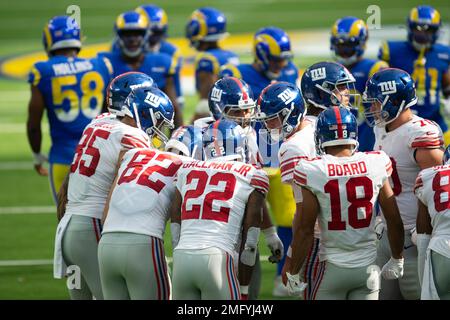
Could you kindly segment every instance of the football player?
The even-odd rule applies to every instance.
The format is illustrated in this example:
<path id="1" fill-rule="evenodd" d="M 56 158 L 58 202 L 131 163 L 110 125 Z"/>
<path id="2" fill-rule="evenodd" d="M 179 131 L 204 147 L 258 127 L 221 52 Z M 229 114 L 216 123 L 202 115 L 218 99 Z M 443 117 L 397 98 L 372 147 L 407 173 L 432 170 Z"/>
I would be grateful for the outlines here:
<path id="1" fill-rule="evenodd" d="M 234 66 L 230 64 L 223 66 L 221 72 L 221 77 L 231 76 L 242 79 L 250 85 L 256 100 L 260 95 L 262 90 L 274 81 L 283 81 L 295 84 L 298 78 L 298 69 L 292 61 L 293 55 L 291 48 L 290 39 L 287 33 L 282 29 L 275 27 L 265 27 L 257 31 L 254 36 L 253 49 L 253 63 Z M 278 158 L 277 155 L 281 141 L 270 140 L 264 130 L 259 130 L 264 127 L 260 122 L 256 122 L 254 126 L 257 136 L 257 141 L 262 158 L 262 163 L 269 174 L 270 182 L 270 189 L 267 198 L 277 226 L 282 227 L 290 228 L 289 216 L 296 209 L 291 195 L 291 191 L 284 186 L 281 182 Z M 278 228 L 279 236 L 283 238 L 280 232 L 280 228 Z M 282 293 L 273 292 L 276 295 L 282 295 Z M 291 201 L 285 201 L 288 197 Z"/>
<path id="2" fill-rule="evenodd" d="M 419 279 L 421 283 L 421 300 L 450 300 L 450 221 L 449 198 L 445 194 L 450 192 L 449 187 L 450 165 L 450 147 L 446 148 L 443 158 L 443 165 L 426 169 L 420 172 L 416 180 L 414 191 L 419 200 L 419 210 L 417 218 L 417 242 L 419 275 Z"/>
<path id="3" fill-rule="evenodd" d="M 119 51 L 115 52 L 103 52 L 98 55 L 108 57 L 112 64 L 115 76 L 132 71 L 137 71 L 142 72 L 150 76 L 155 82 L 158 87 L 167 94 L 173 103 L 175 114 L 175 123 L 176 127 L 182 125 L 182 114 L 177 103 L 177 98 L 175 80 L 175 76 L 178 65 L 178 58 L 167 54 L 154 52 L 150 53 L 146 53 L 145 49 L 148 43 L 149 31 L 149 23 L 147 15 L 134 11 L 129 11 L 119 15 L 116 20 L 114 27 L 116 37 L 116 41 L 119 47 Z"/>
<path id="4" fill-rule="evenodd" d="M 50 185 L 54 201 L 57 203 L 57 194 L 69 169 L 78 142 L 85 127 L 94 118 L 101 113 L 104 106 L 106 88 L 111 79 L 112 71 L 110 63 L 106 58 L 87 59 L 77 58 L 82 46 L 80 38 L 81 31 L 75 20 L 67 16 L 56 16 L 49 20 L 43 31 L 43 43 L 48 56 L 48 60 L 35 63 L 31 70 L 28 80 L 31 90 L 31 96 L 28 106 L 27 135 L 34 159 L 34 168 L 40 176 L 49 176 Z M 41 129 L 41 123 L 44 111 L 47 113 L 52 143 L 48 160 L 50 165 L 48 171 L 43 165 L 48 159 L 41 151 L 42 134 Z"/>
<path id="5" fill-rule="evenodd" d="M 226 29 L 226 18 L 224 14 L 216 9 L 207 7 L 197 9 L 193 12 L 186 26 L 186 37 L 189 41 L 192 47 L 198 52 L 195 58 L 195 84 L 200 100 L 197 104 L 193 120 L 208 116 L 209 112 L 208 107 L 208 94 L 211 88 L 219 76 L 221 66 L 230 63 L 233 65 L 239 64 L 239 58 L 235 53 L 220 48 L 218 41 L 228 36 Z"/>
<path id="6" fill-rule="evenodd" d="M 227 77 L 217 80 L 209 92 L 208 101 L 211 117 L 197 119 L 193 124 L 202 127 L 209 125 L 215 121 L 221 119 L 226 119 L 234 121 L 242 127 L 247 139 L 247 162 L 255 166 L 261 167 L 262 159 L 258 149 L 256 133 L 251 124 L 255 119 L 255 104 L 251 88 L 242 80 L 232 77 Z M 266 204 L 263 204 L 263 220 L 261 230 L 265 237 L 266 242 L 272 253 L 269 259 L 272 263 L 279 261 L 284 254 L 283 245 L 276 232 L 276 228 L 273 226 Z M 249 300 L 256 300 L 259 294 L 261 283 L 261 268 L 258 251 L 254 270 L 252 274 L 251 281 L 249 288 Z"/>
<path id="7" fill-rule="evenodd" d="M 364 113 L 369 124 L 374 127 L 375 141 L 375 150 L 383 150 L 391 158 L 393 171 L 391 178 L 391 183 L 398 205 L 405 229 L 404 264 L 404 277 L 397 280 L 382 280 L 380 295 L 380 299 L 420 299 L 420 293 L 417 268 L 417 247 L 411 242 L 411 235 L 416 224 L 418 205 L 413 189 L 416 178 L 420 170 L 442 163 L 442 132 L 436 123 L 413 114 L 411 107 L 415 106 L 418 100 L 416 93 L 414 81 L 407 72 L 399 69 L 388 68 L 375 73 L 367 83 L 363 98 L 365 102 L 371 104 Z M 378 251 L 377 265 L 383 266 L 391 256 L 385 231 L 381 236 Z"/>
<path id="8" fill-rule="evenodd" d="M 60 190 L 60 203 L 68 202 L 66 206 L 59 209 L 66 212 L 58 212 L 60 216 L 64 215 L 58 225 L 55 242 L 55 265 L 54 276 L 60 279 L 65 273 L 65 266 L 75 265 L 80 268 L 82 281 L 81 288 L 70 290 L 71 298 L 76 299 L 88 299 L 94 296 L 98 299 L 103 298 L 100 280 L 97 252 L 98 243 L 101 236 L 101 220 L 107 197 L 115 176 L 117 163 L 121 153 L 127 150 L 138 147 L 150 147 L 149 135 L 152 137 L 157 135 L 164 141 L 163 126 L 173 127 L 173 107 L 167 96 L 158 89 L 153 87 L 142 87 L 134 90 L 143 91 L 147 98 L 147 104 L 148 112 L 144 113 L 146 117 L 137 117 L 138 111 L 133 103 L 122 109 L 123 114 L 119 115 L 103 114 L 89 124 L 84 131 L 76 151 L 71 167 L 71 172 Z M 136 75 L 130 74 L 130 79 Z"/>
<path id="9" fill-rule="evenodd" d="M 383 43 L 380 49 L 378 57 L 388 63 L 390 67 L 397 68 L 404 70 L 411 74 L 416 84 L 418 101 L 412 108 L 413 112 L 423 118 L 435 121 L 441 128 L 444 133 L 444 139 L 446 145 L 450 143 L 450 132 L 447 124 L 442 115 L 450 118 L 450 46 L 436 43 L 441 25 L 441 19 L 440 14 L 437 10 L 430 6 L 419 6 L 412 9 L 407 20 L 408 41 L 388 41 Z M 441 92 L 445 99 L 440 98 Z M 440 110 L 441 103 L 444 107 Z"/>
<path id="10" fill-rule="evenodd" d="M 355 17 L 345 17 L 336 21 L 332 28 L 330 40 L 331 48 L 336 60 L 350 71 L 356 80 L 355 84 L 356 94 L 362 95 L 367 81 L 374 73 L 389 66 L 385 61 L 376 60 L 363 57 L 365 51 L 368 38 L 368 28 L 364 21 Z M 364 116 L 364 107 L 355 105 L 359 110 L 355 109 L 355 115 L 358 120 L 358 133 L 359 151 L 366 151 L 373 150 L 374 139 L 373 130 L 366 124 Z"/>
<path id="11" fill-rule="evenodd" d="M 282 177 L 282 187 L 286 189 L 282 201 L 290 211 L 284 212 L 284 224 L 278 227 L 278 233 L 282 239 L 286 249 L 292 238 L 292 225 L 294 214 L 300 214 L 299 210 L 300 206 L 296 202 L 301 202 L 301 196 L 296 195 L 298 199 L 294 199 L 291 189 L 298 189 L 295 192 L 300 195 L 300 190 L 293 182 L 292 175 L 293 169 L 300 158 L 306 156 L 311 157 L 315 157 L 315 145 L 313 137 L 311 135 L 314 131 L 318 114 L 329 107 L 337 105 L 348 108 L 352 107 L 350 102 L 354 86 L 355 79 L 344 66 L 334 62 L 319 62 L 307 68 L 302 76 L 301 83 L 301 89 L 307 108 L 307 115 L 303 117 L 313 126 L 301 134 L 310 137 L 296 147 L 292 147 L 290 141 L 297 140 L 292 138 L 288 139 L 281 147 L 279 152 Z M 304 292 L 304 299 L 312 299 L 312 294 L 319 264 L 319 258 L 318 254 L 320 242 L 320 232 L 317 224 L 315 231 L 313 245 L 308 255 L 308 259 L 304 267 L 302 275 L 308 286 Z M 277 277 L 274 290 L 274 295 L 288 295 L 286 288 L 282 285 L 280 277 Z M 289 264 L 289 257 L 278 266 L 278 272 L 285 284 L 286 282 L 285 272 Z M 277 97 L 274 98 L 276 102 Z"/>
<path id="12" fill-rule="evenodd" d="M 172 225 L 181 224 L 178 228 L 179 232 L 172 232 L 175 248 L 173 256 L 173 299 L 210 299 L 233 300 L 246 299 L 252 270 L 255 263 L 262 216 L 262 207 L 268 187 L 268 178 L 264 171 L 246 163 L 246 138 L 241 127 L 232 121 L 223 119 L 215 121 L 203 135 L 206 161 L 195 161 L 184 163 L 177 172 L 177 188 L 171 213 Z M 239 251 L 239 282 L 237 281 L 234 261 L 235 251 Z"/>
<path id="13" fill-rule="evenodd" d="M 168 300 L 170 296 L 170 281 L 165 258 L 164 245 L 164 232 L 175 187 L 174 182 L 175 175 L 182 162 L 180 158 L 172 154 L 148 148 L 135 148 L 126 152 L 118 162 L 119 168 L 104 209 L 102 236 L 98 245 L 98 257 L 102 288 L 105 299 L 122 300 L 132 299 L 147 300 Z M 152 130 L 156 125 L 157 118 L 171 108 L 171 102 L 164 94 L 153 89 L 148 90 L 139 89 L 133 91 L 127 100 L 128 110 L 133 110 L 132 114 L 139 122 L 143 131 Z M 151 95 L 156 95 L 159 99 L 151 99 Z M 154 104 L 155 100 L 159 105 Z"/>
<path id="14" fill-rule="evenodd" d="M 273 140 L 283 140 L 278 155 L 280 164 L 281 180 L 284 184 L 293 184 L 293 169 L 300 158 L 305 157 L 314 157 L 316 153 L 315 151 L 314 132 L 314 123 L 305 118 L 306 110 L 302 95 L 299 89 L 293 84 L 285 82 L 275 82 L 264 89 L 258 100 L 258 112 L 260 120 L 263 122 Z M 273 293 L 276 297 L 286 295 L 286 290 L 281 283 L 281 270 L 284 264 L 284 259 L 278 263 L 277 273 Z M 286 226 L 278 226 L 278 233 L 282 240 L 285 248 L 287 249 L 291 241 L 292 229 Z M 301 193 L 299 189 L 292 185 L 296 204 L 301 202 Z M 285 197 L 279 201 L 290 201 L 292 197 L 292 190 L 286 190 Z"/>
<path id="15" fill-rule="evenodd" d="M 286 275 L 288 289 L 291 294 L 300 294 L 304 289 L 305 283 L 301 282 L 299 272 L 306 258 L 313 241 L 315 223 L 318 218 L 321 232 L 320 264 L 318 279 L 313 290 L 312 300 L 330 299 L 349 300 L 377 300 L 379 289 L 379 274 L 374 264 L 377 256 L 374 207 L 377 199 L 383 209 L 389 229 L 389 243 L 392 253 L 391 259 L 383 267 L 381 273 L 384 277 L 391 279 L 402 277 L 403 269 L 403 225 L 388 178 L 392 171 L 392 164 L 389 158 L 383 151 L 366 153 L 356 152 L 358 146 L 357 137 L 357 120 L 347 108 L 333 107 L 322 112 L 317 119 L 315 138 L 320 156 L 312 159 L 300 159 L 293 174 L 295 183 L 300 186 L 303 199 L 301 213 L 294 218 L 298 221 L 294 225 L 292 246 L 292 256 L 290 268 Z"/>

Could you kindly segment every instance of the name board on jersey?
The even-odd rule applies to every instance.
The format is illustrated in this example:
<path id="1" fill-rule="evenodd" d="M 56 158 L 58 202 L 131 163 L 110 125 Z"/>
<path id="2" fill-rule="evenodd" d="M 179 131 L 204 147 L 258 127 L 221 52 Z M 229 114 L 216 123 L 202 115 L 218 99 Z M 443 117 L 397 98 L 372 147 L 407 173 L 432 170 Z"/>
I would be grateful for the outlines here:
<path id="1" fill-rule="evenodd" d="M 395 93 L 397 92 L 396 85 L 395 81 L 385 81 L 387 82 L 382 82 L 377 85 L 379 85 L 382 92 L 382 95 L 385 95 Z"/>
<path id="2" fill-rule="evenodd" d="M 211 100 L 216 102 L 220 102 L 223 91 L 224 90 L 219 89 L 215 87 L 212 88 L 211 96 Z"/>
<path id="3" fill-rule="evenodd" d="M 325 67 L 321 67 L 323 68 L 319 68 L 311 70 L 311 76 L 313 81 L 316 81 L 321 80 L 326 78 L 326 71 Z"/>
<path id="4" fill-rule="evenodd" d="M 292 90 L 288 88 L 289 89 L 285 89 L 283 92 L 278 95 L 278 99 L 279 98 L 287 105 L 293 101 L 296 98 L 297 94 Z"/>
<path id="5" fill-rule="evenodd" d="M 148 104 L 156 108 L 159 107 L 159 106 L 161 102 L 161 98 L 158 96 L 150 92 L 148 92 L 146 97 L 144 101 Z"/>

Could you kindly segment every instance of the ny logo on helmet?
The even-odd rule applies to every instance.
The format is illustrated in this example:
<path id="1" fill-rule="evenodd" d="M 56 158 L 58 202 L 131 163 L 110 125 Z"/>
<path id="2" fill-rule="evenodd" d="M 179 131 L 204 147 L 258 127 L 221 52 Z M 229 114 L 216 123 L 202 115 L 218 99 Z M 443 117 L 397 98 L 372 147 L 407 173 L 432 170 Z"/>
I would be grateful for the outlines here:
<path id="1" fill-rule="evenodd" d="M 211 96 L 211 100 L 216 102 L 220 102 L 223 91 L 224 90 L 219 89 L 215 87 L 212 88 Z"/>
<path id="2" fill-rule="evenodd" d="M 382 95 L 386 95 L 390 94 L 395 93 L 397 92 L 396 85 L 395 81 L 386 81 L 388 82 L 383 82 L 379 83 L 380 88 L 382 92 Z"/>
<path id="3" fill-rule="evenodd" d="M 326 71 L 325 67 L 320 68 L 311 70 L 311 74 L 312 80 L 313 81 L 321 80 L 326 78 Z"/>
<path id="4" fill-rule="evenodd" d="M 296 97 L 297 96 L 296 92 L 288 88 L 278 95 L 278 99 L 279 98 L 287 105 L 293 101 Z"/>
<path id="5" fill-rule="evenodd" d="M 150 92 L 148 92 L 146 97 L 144 101 L 148 104 L 156 108 L 159 107 L 161 100 L 161 98 L 154 94 Z"/>

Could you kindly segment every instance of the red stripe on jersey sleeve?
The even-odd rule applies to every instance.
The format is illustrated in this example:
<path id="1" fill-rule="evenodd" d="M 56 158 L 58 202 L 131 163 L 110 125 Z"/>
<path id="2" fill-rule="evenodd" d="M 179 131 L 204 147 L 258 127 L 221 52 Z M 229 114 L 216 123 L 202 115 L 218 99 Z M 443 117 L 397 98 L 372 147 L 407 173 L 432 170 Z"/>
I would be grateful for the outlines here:
<path id="1" fill-rule="evenodd" d="M 149 146 L 149 141 L 146 139 L 142 139 L 138 137 L 127 134 L 126 134 L 123 136 L 130 138 L 131 138 L 138 141 L 147 146 Z"/>
<path id="2" fill-rule="evenodd" d="M 132 138 L 130 137 L 126 137 L 124 136 L 121 141 L 122 146 L 128 149 L 137 148 L 143 148 L 148 147 L 148 145 L 137 139 Z"/>
<path id="3" fill-rule="evenodd" d="M 414 139 L 414 140 L 411 145 L 412 148 L 430 148 L 441 147 L 443 144 L 443 140 L 437 137 L 432 138 L 428 137 L 421 137 Z"/>
<path id="4" fill-rule="evenodd" d="M 294 169 L 300 159 L 305 159 L 308 157 L 304 156 L 296 156 L 298 157 L 293 157 L 282 161 L 281 164 L 280 169 L 282 176 L 283 174 L 283 173 Z"/>
<path id="5" fill-rule="evenodd" d="M 295 170 L 294 173 L 294 182 L 300 186 L 306 186 L 307 184 L 307 180 L 306 175 L 302 173 L 297 170 Z"/>

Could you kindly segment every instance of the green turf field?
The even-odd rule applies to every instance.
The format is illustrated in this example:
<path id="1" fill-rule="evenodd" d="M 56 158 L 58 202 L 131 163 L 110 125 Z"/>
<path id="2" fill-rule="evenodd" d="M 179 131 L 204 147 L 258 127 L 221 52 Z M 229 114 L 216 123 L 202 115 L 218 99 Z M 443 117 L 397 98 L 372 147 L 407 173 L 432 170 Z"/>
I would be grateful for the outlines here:
<path id="1" fill-rule="evenodd" d="M 56 218 L 54 213 L 31 214 L 25 212 L 31 207 L 52 206 L 52 201 L 46 178 L 39 177 L 31 168 L 31 153 L 26 139 L 25 128 L 29 90 L 25 80 L 0 79 L 0 262 L 0 299 L 68 299 L 64 281 L 59 281 L 52 279 L 52 265 L 28 266 L 2 266 L 2 262 L 13 260 L 52 260 L 53 250 L 53 239 L 56 226 Z M 399 0 L 394 2 L 385 0 L 381 1 L 355 0 L 351 1 L 285 0 L 276 1 L 266 0 L 214 0 L 214 5 L 226 13 L 230 33 L 253 32 L 263 26 L 274 25 L 290 30 L 329 28 L 337 18 L 347 15 L 355 15 L 365 19 L 369 16 L 365 11 L 369 4 L 376 4 L 381 7 L 381 24 L 403 24 L 410 8 L 422 2 L 417 1 Z M 67 0 L 56 1 L 46 0 L 35 1 L 27 0 L 2 0 L 0 4 L 0 58 L 42 50 L 41 37 L 42 28 L 47 20 L 54 15 L 64 14 L 68 5 L 76 3 L 81 9 L 81 25 L 86 38 L 85 43 L 109 42 L 112 38 L 112 29 L 115 18 L 121 12 L 133 9 L 143 1 Z M 165 8 L 168 14 L 170 27 L 169 34 L 174 37 L 183 37 L 185 21 L 194 9 L 212 3 L 207 1 L 159 0 L 152 2 Z M 270 300 L 275 267 L 264 261 L 261 298 Z M 450 22 L 450 4 L 447 0 L 427 1 L 440 10 L 443 21 Z M 189 118 L 192 114 L 197 98 L 192 96 L 187 98 L 185 117 Z M 296 60 L 297 65 L 302 68 L 324 57 Z M 46 121 L 44 131 L 43 151 L 48 151 L 50 143 Z M 268 251 L 262 242 L 261 249 L 263 255 L 267 255 Z M 24 212 L 16 212 L 18 207 L 25 207 Z M 15 213 L 11 213 L 10 207 L 15 207 Z M 171 241 L 166 241 L 169 247 Z"/>

